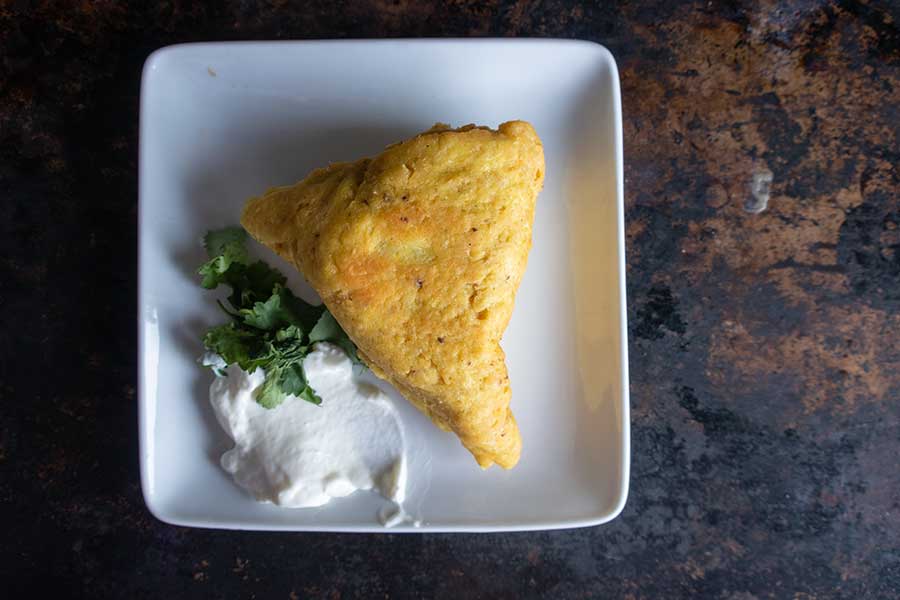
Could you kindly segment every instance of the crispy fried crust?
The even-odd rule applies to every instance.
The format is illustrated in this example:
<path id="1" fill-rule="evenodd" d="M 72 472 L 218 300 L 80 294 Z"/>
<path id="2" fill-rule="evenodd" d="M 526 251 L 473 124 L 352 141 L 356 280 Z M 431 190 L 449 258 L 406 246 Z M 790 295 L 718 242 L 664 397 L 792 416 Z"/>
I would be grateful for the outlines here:
<path id="1" fill-rule="evenodd" d="M 515 121 L 502 124 L 498 130 L 469 126 L 452 130 L 440 124 L 413 138 L 389 147 L 378 156 L 316 170 L 296 185 L 272 189 L 246 203 L 241 222 L 252 236 L 297 266 L 359 348 L 364 360 L 378 376 L 387 380 L 440 427 L 455 433 L 484 469 L 494 463 L 509 469 L 518 462 L 522 441 L 510 407 L 511 390 L 500 340 L 512 313 L 514 297 L 524 271 L 530 246 L 535 202 L 543 183 L 544 159 L 541 143 L 530 123 Z"/>

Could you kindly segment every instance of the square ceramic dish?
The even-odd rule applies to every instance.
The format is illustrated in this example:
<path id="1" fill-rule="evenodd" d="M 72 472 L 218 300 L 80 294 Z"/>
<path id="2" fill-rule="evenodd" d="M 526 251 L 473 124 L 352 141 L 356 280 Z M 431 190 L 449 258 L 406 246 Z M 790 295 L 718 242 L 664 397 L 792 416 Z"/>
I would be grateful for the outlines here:
<path id="1" fill-rule="evenodd" d="M 514 470 L 481 470 L 452 434 L 441 432 L 382 381 L 378 383 L 400 407 L 412 452 L 408 509 L 423 522 L 420 529 L 402 525 L 390 531 L 487 531 L 545 529 L 594 525 L 615 518 L 627 497 L 630 447 L 624 263 L 622 145 L 619 81 L 614 59 L 604 47 L 588 42 L 549 40 L 388 40 L 196 44 L 162 48 L 147 59 L 142 79 L 139 199 L 139 425 L 142 486 L 148 508 L 162 521 L 187 526 L 271 530 L 383 531 L 375 516 L 384 501 L 374 493 L 360 492 L 317 509 L 285 509 L 257 503 L 231 481 L 217 461 L 230 444 L 217 425 L 207 397 L 212 374 L 197 364 L 204 329 L 222 321 L 211 294 L 201 289 L 194 271 L 206 258 L 200 241 L 206 230 L 237 223 L 244 200 L 272 186 L 294 183 L 316 167 L 373 154 L 440 121 L 456 126 L 473 123 L 493 126 L 511 119 L 530 120 L 545 143 L 546 183 L 537 203 L 532 252 L 504 342 L 513 391 L 512 404 L 524 439 L 521 461 Z M 255 252 L 288 274 L 293 269 L 257 244 Z M 297 274 L 289 282 L 308 301 L 316 296 Z"/>

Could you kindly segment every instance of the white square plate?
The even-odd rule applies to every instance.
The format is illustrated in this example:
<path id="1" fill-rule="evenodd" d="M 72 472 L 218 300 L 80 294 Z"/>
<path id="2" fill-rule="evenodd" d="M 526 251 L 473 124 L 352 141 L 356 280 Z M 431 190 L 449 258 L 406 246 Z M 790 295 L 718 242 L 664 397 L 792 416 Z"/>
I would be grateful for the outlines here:
<path id="1" fill-rule="evenodd" d="M 488 531 L 562 528 L 604 523 L 621 512 L 627 495 L 629 464 L 629 416 L 624 278 L 622 140 L 619 82 L 614 58 L 604 47 L 588 42 L 549 40 L 388 40 L 263 43 L 221 43 L 172 46 L 155 52 L 144 65 L 141 99 L 139 257 L 140 462 L 145 500 L 155 517 L 174 524 L 235 529 L 383 531 L 375 516 L 384 501 L 374 493 L 361 492 L 316 509 L 286 509 L 256 503 L 232 482 L 217 462 L 229 442 L 217 425 L 207 397 L 212 374 L 197 364 L 204 329 L 222 321 L 210 293 L 201 289 L 194 269 L 206 259 L 199 240 L 207 230 L 237 223 L 243 201 L 271 186 L 296 182 L 317 166 L 373 154 L 436 123 L 491 125 L 518 118 L 531 122 L 544 142 L 547 180 L 537 203 L 532 252 L 504 342 L 513 390 L 512 405 L 524 439 L 521 461 L 514 470 L 481 470 L 452 434 L 441 432 L 381 381 L 400 408 L 412 450 L 409 509 L 423 521 L 420 529 L 402 525 L 391 531 Z M 308 300 L 316 297 L 298 274 L 289 279 L 293 289 Z M 293 269 L 259 246 L 254 251 L 287 274 Z"/>

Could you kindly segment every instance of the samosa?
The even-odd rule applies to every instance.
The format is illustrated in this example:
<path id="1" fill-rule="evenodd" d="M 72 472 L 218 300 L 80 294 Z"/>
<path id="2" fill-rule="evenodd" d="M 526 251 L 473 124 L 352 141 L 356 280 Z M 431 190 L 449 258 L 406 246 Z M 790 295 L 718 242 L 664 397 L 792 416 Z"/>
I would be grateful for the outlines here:
<path id="1" fill-rule="evenodd" d="M 511 120 L 495 130 L 469 125 L 454 130 L 441 123 L 412 138 L 388 147 L 379 155 L 315 170 L 296 185 L 275 188 L 247 202 L 240 222 L 254 238 L 297 266 L 356 345 L 364 362 L 443 429 L 454 432 L 484 469 L 495 463 L 510 469 L 519 461 L 521 436 L 510 408 L 511 388 L 500 340 L 512 313 L 515 294 L 522 279 L 531 243 L 535 203 L 545 176 L 542 144 L 530 123 Z"/>

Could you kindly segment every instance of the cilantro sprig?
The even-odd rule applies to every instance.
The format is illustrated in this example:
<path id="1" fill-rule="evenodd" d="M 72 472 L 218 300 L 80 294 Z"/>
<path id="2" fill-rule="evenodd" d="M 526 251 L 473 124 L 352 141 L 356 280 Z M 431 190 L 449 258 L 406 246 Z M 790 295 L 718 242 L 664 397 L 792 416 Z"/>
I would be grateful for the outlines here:
<path id="1" fill-rule="evenodd" d="M 202 277 L 201 286 L 212 290 L 223 284 L 231 289 L 226 305 L 219 300 L 219 305 L 230 318 L 229 322 L 211 328 L 202 339 L 205 347 L 222 358 L 227 365 L 236 364 L 249 373 L 261 367 L 265 373 L 264 383 L 255 391 L 255 401 L 267 408 L 275 408 L 290 394 L 317 405 L 322 402 L 307 380 L 301 363 L 316 342 L 327 341 L 341 347 L 355 362 L 359 363 L 356 347 L 324 305 L 314 306 L 297 297 L 285 286 L 286 277 L 262 261 L 251 261 L 245 245 L 247 234 L 241 227 L 229 227 L 224 229 L 208 232 L 203 241 L 210 259 L 197 270 Z"/>

